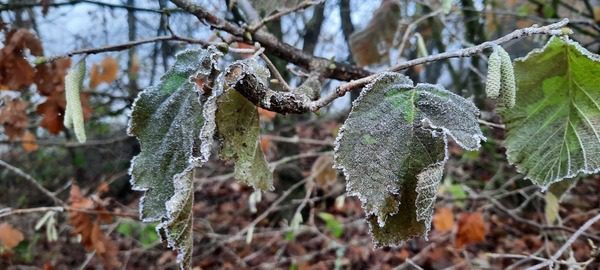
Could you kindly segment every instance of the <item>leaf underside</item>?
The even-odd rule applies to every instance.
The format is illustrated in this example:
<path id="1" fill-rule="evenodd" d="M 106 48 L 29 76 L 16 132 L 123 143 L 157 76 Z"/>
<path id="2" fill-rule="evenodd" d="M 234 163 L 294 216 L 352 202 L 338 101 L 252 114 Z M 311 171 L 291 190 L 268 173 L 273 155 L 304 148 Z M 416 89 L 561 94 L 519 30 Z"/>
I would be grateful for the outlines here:
<path id="1" fill-rule="evenodd" d="M 169 246 L 178 250 L 178 261 L 183 269 L 191 265 L 192 226 L 191 205 L 193 201 L 193 186 L 192 177 L 193 169 L 207 159 L 206 153 L 201 153 L 200 131 L 207 118 L 199 97 L 202 93 L 197 90 L 194 80 L 207 80 L 215 68 L 218 51 L 213 48 L 208 49 L 188 50 L 177 54 L 174 66 L 166 72 L 158 84 L 142 91 L 134 103 L 128 130 L 129 134 L 138 138 L 142 152 L 132 160 L 130 171 L 133 189 L 145 191 L 140 203 L 140 218 L 145 221 L 159 221 L 163 222 L 156 228 L 164 230 Z"/>
<path id="2" fill-rule="evenodd" d="M 576 43 L 565 38 L 553 37 L 544 48 L 532 52 L 524 58 L 517 59 L 514 66 L 518 88 L 516 107 L 502 112 L 508 131 L 506 140 L 507 156 L 510 163 L 516 165 L 518 171 L 524 174 L 535 183 L 545 188 L 555 182 L 574 177 L 579 173 L 588 174 L 600 172 L 600 75 L 600 56 L 592 54 Z"/>
<path id="3" fill-rule="evenodd" d="M 265 158 L 259 143 L 260 129 L 258 112 L 256 106 L 249 101 L 234 89 L 228 89 L 217 101 L 217 110 L 216 114 L 217 132 L 222 144 L 219 154 L 221 159 L 235 161 L 234 177 L 238 180 L 250 185 L 257 189 L 266 190 L 272 189 L 272 173 Z"/>
<path id="4" fill-rule="evenodd" d="M 370 224 L 372 234 L 376 245 L 396 245 L 411 237 L 426 235 L 429 229 L 437 187 L 441 179 L 445 162 L 447 158 L 447 135 L 451 137 L 464 148 L 470 150 L 478 149 L 483 136 L 477 122 L 478 110 L 471 102 L 438 86 L 426 84 L 413 85 L 412 81 L 403 75 L 395 73 L 385 73 L 364 89 L 360 97 L 353 105 L 352 111 L 345 123 L 336 142 L 336 166 L 344 171 L 347 181 L 347 189 L 348 193 L 359 197 Z"/>

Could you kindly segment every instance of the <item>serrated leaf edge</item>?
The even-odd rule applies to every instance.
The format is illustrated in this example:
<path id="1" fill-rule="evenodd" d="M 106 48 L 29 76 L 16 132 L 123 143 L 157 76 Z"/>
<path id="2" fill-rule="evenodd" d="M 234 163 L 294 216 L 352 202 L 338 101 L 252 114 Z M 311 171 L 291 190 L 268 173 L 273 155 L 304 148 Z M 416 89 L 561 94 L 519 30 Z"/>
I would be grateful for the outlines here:
<path id="1" fill-rule="evenodd" d="M 593 54 L 582 46 L 577 42 L 570 39 L 569 37 L 565 36 L 558 37 L 553 35 L 543 47 L 534 49 L 527 54 L 526 56 L 518 58 L 513 61 L 518 62 L 525 62 L 531 57 L 541 54 L 550 46 L 555 39 L 560 39 L 568 45 L 572 46 L 579 52 L 584 56 L 591 60 L 595 62 L 600 62 L 600 55 Z M 525 177 L 523 178 L 531 181 L 541 188 L 541 192 L 546 192 L 550 186 L 552 184 L 569 178 L 573 178 L 582 173 L 585 174 L 593 174 L 600 173 L 600 167 L 594 170 L 582 169 L 577 170 L 573 172 L 569 173 L 563 177 L 556 177 L 552 179 L 546 183 L 538 183 L 536 180 L 529 177 L 522 167 L 518 164 L 513 163 L 507 152 L 507 159 L 511 165 L 515 165 L 516 171 Z"/>

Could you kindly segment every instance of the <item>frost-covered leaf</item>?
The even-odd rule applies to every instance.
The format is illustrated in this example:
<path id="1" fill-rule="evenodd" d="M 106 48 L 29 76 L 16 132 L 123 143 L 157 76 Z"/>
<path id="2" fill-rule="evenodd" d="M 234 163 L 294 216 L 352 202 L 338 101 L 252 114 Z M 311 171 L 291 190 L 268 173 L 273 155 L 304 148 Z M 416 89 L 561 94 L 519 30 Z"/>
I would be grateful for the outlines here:
<path id="1" fill-rule="evenodd" d="M 359 99 L 355 102 L 352 110 L 341 131 L 336 143 L 336 166 L 344 171 L 347 181 L 347 190 L 350 195 L 358 196 L 370 222 L 373 236 L 377 245 L 387 245 L 398 244 L 405 239 L 426 234 L 429 229 L 437 187 L 442 175 L 446 156 L 446 136 L 450 136 L 465 149 L 474 150 L 479 148 L 480 140 L 484 139 L 477 122 L 478 110 L 471 102 L 435 85 L 421 84 L 414 86 L 412 81 L 403 75 L 394 73 L 385 73 L 364 89 Z"/>
<path id="2" fill-rule="evenodd" d="M 140 93 L 134 104 L 129 124 L 128 133 L 137 137 L 140 143 L 141 153 L 133 159 L 130 171 L 133 189 L 145 192 L 140 204 L 140 216 L 145 221 L 162 221 L 159 227 L 164 229 L 170 246 L 176 248 L 179 252 L 178 261 L 182 267 L 189 265 L 190 261 L 183 261 L 190 258 L 192 221 L 190 204 L 193 200 L 193 185 L 191 179 L 193 168 L 209 157 L 205 152 L 201 152 L 199 134 L 205 119 L 200 94 L 196 87 L 197 81 L 207 81 L 214 72 L 218 51 L 212 47 L 208 49 L 188 50 L 178 54 L 174 65 L 161 79 L 158 85 L 149 87 Z"/>
<path id="3" fill-rule="evenodd" d="M 167 219 L 156 228 L 159 230 L 163 230 L 169 247 L 177 250 L 177 260 L 180 264 L 182 269 L 191 269 L 191 259 L 193 248 L 193 214 L 192 209 L 194 200 L 193 169 L 183 173 L 174 184 L 174 195 L 166 202 L 167 214 Z"/>
<path id="4" fill-rule="evenodd" d="M 272 189 L 272 173 L 266 161 L 259 142 L 260 131 L 259 126 L 259 118 L 257 109 L 254 105 L 235 90 L 230 88 L 217 100 L 218 108 L 216 114 L 217 131 L 218 135 L 221 139 L 222 144 L 219 154 L 222 159 L 235 161 L 234 177 L 238 180 L 250 185 L 258 189 L 267 190 Z"/>
<path id="5" fill-rule="evenodd" d="M 515 164 L 519 172 L 524 173 L 528 179 L 545 188 L 551 184 L 566 178 L 571 178 L 581 173 L 588 174 L 600 172 L 600 75 L 600 56 L 592 54 L 575 42 L 565 38 L 553 37 L 544 48 L 531 52 L 527 57 L 515 60 L 515 71 L 518 88 L 516 107 L 502 112 L 508 131 L 506 140 L 507 156 L 510 163 Z"/>

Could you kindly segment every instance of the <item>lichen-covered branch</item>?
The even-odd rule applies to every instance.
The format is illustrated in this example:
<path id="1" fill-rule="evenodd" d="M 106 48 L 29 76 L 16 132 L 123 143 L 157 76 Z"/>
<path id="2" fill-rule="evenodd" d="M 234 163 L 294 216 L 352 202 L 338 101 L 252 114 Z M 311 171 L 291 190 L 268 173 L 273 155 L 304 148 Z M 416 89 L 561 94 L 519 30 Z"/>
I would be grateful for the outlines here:
<path id="1" fill-rule="evenodd" d="M 331 63 L 331 60 L 324 58 L 314 56 L 290 45 L 282 42 L 270 33 L 263 31 L 259 31 L 252 33 L 246 29 L 214 15 L 206 10 L 202 7 L 187 0 L 171 0 L 172 3 L 194 15 L 200 20 L 206 23 L 215 29 L 221 30 L 237 37 L 242 38 L 251 43 L 258 42 L 264 47 L 266 51 L 299 66 L 307 69 L 317 61 L 325 63 Z M 372 73 L 364 69 L 355 66 L 337 62 L 333 62 L 332 68 L 328 70 L 326 77 L 346 81 L 360 78 L 371 75 Z M 248 34 L 252 38 L 248 41 Z"/>
<path id="2" fill-rule="evenodd" d="M 280 113 L 303 113 L 311 111 L 317 111 L 350 91 L 362 87 L 376 78 L 380 74 L 372 74 L 368 71 L 351 65 L 336 62 L 311 55 L 288 44 L 282 42 L 266 31 L 258 31 L 253 34 L 241 27 L 229 22 L 210 13 L 201 7 L 186 0 L 170 0 L 180 8 L 187 11 L 216 29 L 225 31 L 235 36 L 246 39 L 249 33 L 252 37 L 252 41 L 256 41 L 269 52 L 299 66 L 309 69 L 316 66 L 328 66 L 322 76 L 326 78 L 349 81 L 341 85 L 328 95 L 316 100 L 296 91 L 292 93 L 288 92 L 279 92 L 269 89 L 266 85 L 258 83 L 256 76 L 242 72 L 243 67 L 239 64 L 235 64 L 227 71 L 230 85 L 259 107 Z M 415 59 L 401 63 L 386 70 L 397 72 L 415 66 L 452 58 L 469 57 L 478 54 L 491 47 L 503 44 L 509 41 L 535 35 L 559 35 L 570 34 L 569 30 L 561 29 L 568 24 L 569 20 L 565 19 L 558 22 L 544 26 L 535 25 L 530 27 L 516 30 L 495 40 L 482 43 L 478 45 L 449 52 L 445 52 Z"/>

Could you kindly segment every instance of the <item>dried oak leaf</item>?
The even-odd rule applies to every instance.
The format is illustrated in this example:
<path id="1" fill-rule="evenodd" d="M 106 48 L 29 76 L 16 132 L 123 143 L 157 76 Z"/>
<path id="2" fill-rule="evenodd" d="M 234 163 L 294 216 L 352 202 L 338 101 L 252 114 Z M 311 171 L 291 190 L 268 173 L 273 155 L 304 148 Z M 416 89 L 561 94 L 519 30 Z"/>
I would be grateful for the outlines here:
<path id="1" fill-rule="evenodd" d="M 90 72 L 90 79 L 89 84 L 90 88 L 94 89 L 100 84 L 104 82 L 109 84 L 117 78 L 117 74 L 119 67 L 117 60 L 111 57 L 104 58 L 99 64 L 94 64 Z"/>
<path id="2" fill-rule="evenodd" d="M 80 235 L 82 245 L 89 251 L 95 251 L 102 261 L 106 269 L 112 269 L 121 266 L 117 256 L 118 252 L 118 247 L 110 238 L 101 231 L 100 224 L 111 221 L 113 216 L 106 214 L 97 214 L 81 211 L 82 210 L 101 212 L 106 211 L 104 207 L 89 198 L 83 196 L 80 189 L 77 185 L 73 185 L 70 192 L 70 207 L 73 209 L 82 209 L 80 210 L 69 210 L 69 222 L 73 227 L 73 232 Z"/>
<path id="3" fill-rule="evenodd" d="M 38 56 L 44 55 L 41 43 L 35 35 L 27 30 L 23 28 L 9 31 L 5 34 L 4 47 L 0 51 L 0 81 L 1 89 L 19 90 L 27 87 L 34 81 L 35 71 L 34 69 L 25 58 L 27 50 L 31 55 Z"/>
<path id="4" fill-rule="evenodd" d="M 20 99 L 15 99 L 5 98 L 2 100 L 0 100 L 0 124 L 3 125 L 5 134 L 12 140 L 20 138 L 25 134 L 25 130 L 27 126 L 28 122 L 28 118 L 26 112 L 26 110 L 28 103 Z"/>
<path id="5" fill-rule="evenodd" d="M 441 233 L 447 232 L 451 231 L 454 225 L 454 216 L 451 208 L 443 207 L 444 208 L 439 208 L 434 215 L 432 220 L 434 227 L 435 230 Z"/>
<path id="6" fill-rule="evenodd" d="M 36 112 L 43 117 L 40 126 L 46 129 L 53 134 L 57 134 L 64 128 L 63 121 L 64 117 L 64 113 L 66 106 L 66 102 L 63 90 L 60 92 L 54 92 L 48 96 L 46 101 L 37 107 Z M 92 113 L 92 110 L 89 104 L 89 93 L 81 93 L 81 100 L 84 117 L 86 120 L 90 118 Z"/>
<path id="7" fill-rule="evenodd" d="M 458 228 L 455 239 L 455 247 L 460 249 L 466 245 L 481 242 L 485 240 L 486 231 L 486 227 L 485 222 L 481 213 L 479 212 L 474 212 L 470 213 L 463 213 L 459 216 L 458 221 Z"/>
<path id="8" fill-rule="evenodd" d="M 55 92 L 64 92 L 64 79 L 68 70 L 71 65 L 71 61 L 70 58 L 62 58 L 54 61 L 50 63 L 41 64 L 36 66 L 36 72 L 35 76 L 34 81 L 37 86 L 38 91 L 41 95 L 48 96 Z"/>
<path id="9" fill-rule="evenodd" d="M 18 245 L 24 238 L 22 232 L 17 229 L 16 229 L 10 224 L 5 222 L 5 223 L 0 224 L 0 246 L 5 248 L 6 249 L 10 250 Z"/>

